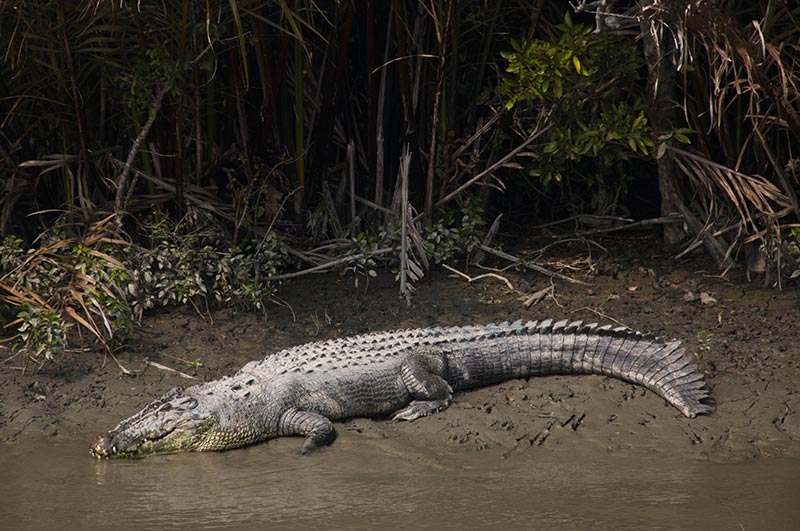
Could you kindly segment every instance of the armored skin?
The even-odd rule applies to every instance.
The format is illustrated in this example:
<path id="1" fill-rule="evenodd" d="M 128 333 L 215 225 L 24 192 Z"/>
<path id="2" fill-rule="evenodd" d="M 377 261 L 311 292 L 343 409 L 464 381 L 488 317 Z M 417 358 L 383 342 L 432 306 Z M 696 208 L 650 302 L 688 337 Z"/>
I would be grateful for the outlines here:
<path id="1" fill-rule="evenodd" d="M 703 377 L 677 341 L 668 341 L 625 328 L 549 320 L 456 327 L 423 328 L 375 333 L 298 345 L 249 363 L 233 376 L 183 389 L 177 387 L 98 438 L 90 450 L 93 456 L 135 458 L 164 453 L 228 450 L 283 436 L 305 436 L 302 453 L 307 453 L 332 442 L 336 434 L 332 421 L 355 417 L 381 417 L 390 415 L 397 420 L 412 420 L 445 409 L 451 403 L 453 391 L 489 385 L 511 379 L 560 374 L 602 374 L 641 385 L 660 395 L 688 418 L 713 410 L 704 401 L 710 396 Z"/>

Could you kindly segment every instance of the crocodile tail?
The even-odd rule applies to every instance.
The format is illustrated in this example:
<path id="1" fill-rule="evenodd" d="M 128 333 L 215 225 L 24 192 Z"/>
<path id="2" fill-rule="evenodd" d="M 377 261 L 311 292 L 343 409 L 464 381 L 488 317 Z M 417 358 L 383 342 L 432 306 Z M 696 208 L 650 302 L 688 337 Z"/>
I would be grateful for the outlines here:
<path id="1" fill-rule="evenodd" d="M 689 418 L 710 412 L 714 409 L 704 402 L 710 395 L 702 374 L 681 346 L 679 341 L 666 341 L 653 335 L 632 331 L 624 327 L 600 326 L 596 324 L 584 324 L 580 321 L 561 321 L 555 322 L 548 320 L 533 324 L 541 346 L 541 358 L 538 369 L 540 374 L 603 374 L 641 385 L 657 393 Z"/>

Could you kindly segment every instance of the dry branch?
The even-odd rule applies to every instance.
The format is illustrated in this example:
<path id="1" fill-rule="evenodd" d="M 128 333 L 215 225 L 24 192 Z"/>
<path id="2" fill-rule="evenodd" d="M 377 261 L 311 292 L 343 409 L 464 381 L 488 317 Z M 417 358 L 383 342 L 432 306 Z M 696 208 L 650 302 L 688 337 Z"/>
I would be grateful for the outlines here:
<path id="1" fill-rule="evenodd" d="M 471 277 L 460 271 L 459 271 L 452 267 L 442 263 L 442 267 L 460 276 L 468 281 L 468 284 L 484 278 L 494 278 L 501 281 L 505 283 L 510 290 L 514 290 L 514 288 L 510 281 L 506 278 L 502 276 L 495 273 L 487 273 L 479 275 L 475 277 Z"/>
<path id="2" fill-rule="evenodd" d="M 523 259 L 485 245 L 480 245 L 477 247 L 485 252 L 532 270 L 553 278 L 557 278 L 573 284 L 588 285 L 587 283 L 556 272 L 551 271 L 545 268 L 529 262 Z"/>
<path id="3" fill-rule="evenodd" d="M 484 177 L 494 172 L 501 167 L 549 130 L 554 125 L 550 124 L 540 129 L 541 128 L 537 128 L 528 136 L 524 142 L 497 161 L 481 172 L 474 176 L 443 198 L 438 201 L 435 205 L 436 208 L 440 207 Z"/>
<path id="4" fill-rule="evenodd" d="M 148 360 L 144 360 L 147 366 L 152 366 L 158 369 L 174 373 L 186 379 L 197 380 L 199 379 L 196 377 L 170 367 L 163 365 L 159 363 Z"/>
<path id="5" fill-rule="evenodd" d="M 362 255 L 350 255 L 323 263 L 305 270 L 273 276 L 269 280 L 284 280 L 303 276 L 314 273 L 322 272 L 351 262 L 360 259 Z M 390 247 L 388 248 L 383 248 L 375 251 L 370 255 L 375 256 L 386 254 L 394 250 L 394 249 Z"/>
<path id="6" fill-rule="evenodd" d="M 127 181 L 132 169 L 133 162 L 138 153 L 142 143 L 146 138 L 158 114 L 163 99 L 170 87 L 171 83 L 166 83 L 159 89 L 154 102 L 154 108 L 134 142 L 129 153 L 122 171 L 117 180 L 117 186 L 115 202 L 115 208 L 117 229 L 121 231 L 124 207 L 123 200 L 127 187 Z"/>

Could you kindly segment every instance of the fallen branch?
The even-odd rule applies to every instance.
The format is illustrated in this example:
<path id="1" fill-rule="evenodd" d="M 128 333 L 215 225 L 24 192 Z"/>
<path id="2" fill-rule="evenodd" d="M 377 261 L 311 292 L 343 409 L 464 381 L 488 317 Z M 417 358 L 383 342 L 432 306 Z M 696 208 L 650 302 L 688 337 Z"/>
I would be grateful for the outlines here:
<path id="1" fill-rule="evenodd" d="M 384 207 L 357 195 L 354 195 L 355 201 L 393 217 L 397 214 L 392 210 L 388 208 Z"/>
<path id="2" fill-rule="evenodd" d="M 637 221 L 623 225 L 576 231 L 576 234 L 580 235 L 584 235 L 613 232 L 616 231 L 648 226 L 671 224 L 678 222 L 683 221 L 683 216 L 665 216 L 661 217 L 648 219 Z"/>
<path id="3" fill-rule="evenodd" d="M 579 310 L 587 310 L 597 315 L 606 320 L 608 320 L 626 328 L 630 329 L 630 327 L 616 319 L 613 318 L 599 311 L 587 306 L 584 307 Z"/>
<path id="4" fill-rule="evenodd" d="M 466 279 L 470 283 L 485 278 L 494 278 L 503 281 L 511 291 L 515 289 L 508 279 L 500 275 L 493 273 L 487 273 L 479 275 L 476 277 L 471 277 L 445 264 L 442 264 L 442 267 Z"/>
<path id="5" fill-rule="evenodd" d="M 538 138 L 548 131 L 554 124 L 550 124 L 541 129 L 534 130 L 524 142 L 494 163 L 484 170 L 471 178 L 456 189 L 437 202 L 433 207 L 438 208 L 450 201 L 453 198 L 487 175 L 491 174 L 501 167 Z M 424 215 L 423 213 L 414 218 L 415 222 Z"/>
<path id="6" fill-rule="evenodd" d="M 128 375 L 128 376 L 137 374 L 137 373 L 141 371 L 132 371 L 128 369 L 111 353 L 109 353 L 109 354 L 117 365 L 120 370 L 123 374 Z"/>
<path id="7" fill-rule="evenodd" d="M 539 290 L 535 292 L 529 296 L 523 299 L 523 305 L 526 309 L 537 304 L 546 297 L 549 296 L 554 298 L 554 285 L 551 285 L 545 288 Z"/>
<path id="8" fill-rule="evenodd" d="M 478 248 L 488 253 L 520 265 L 524 267 L 545 275 L 551 277 L 560 279 L 570 283 L 584 285 L 588 286 L 590 284 L 547 269 L 502 251 L 483 245 L 479 245 Z"/>
<path id="9" fill-rule="evenodd" d="M 318 265 L 304 270 L 274 276 L 269 278 L 269 280 L 283 280 L 300 277 L 305 275 L 324 271 L 353 261 L 361 258 L 364 256 L 359 254 L 360 255 L 352 255 L 344 257 L 324 263 Z M 394 248 L 389 247 L 387 248 L 380 249 L 370 254 L 370 256 L 376 256 L 386 254 L 394 250 Z"/>
<path id="10" fill-rule="evenodd" d="M 685 249 L 674 257 L 678 259 L 682 258 L 691 252 L 699 247 L 703 246 L 705 242 L 701 238 L 700 240 L 699 236 Z M 717 238 L 732 231 L 737 229 L 741 229 L 741 222 L 737 222 L 733 224 L 719 230 L 718 230 L 712 234 L 712 237 Z"/>
<path id="11" fill-rule="evenodd" d="M 602 216 L 587 214 L 578 214 L 580 215 L 575 215 L 559 220 L 549 222 L 532 227 L 531 230 L 540 229 L 567 223 L 574 221 L 589 223 L 617 222 L 631 223 L 636 221 L 632 219 L 614 216 Z"/>
<path id="12" fill-rule="evenodd" d="M 600 233 L 605 233 L 647 226 L 670 224 L 683 221 L 683 217 L 677 215 L 646 219 L 637 221 L 628 218 L 613 216 L 602 216 L 582 214 L 573 216 L 564 219 L 546 223 L 533 227 L 533 229 L 539 229 L 567 223 L 574 221 L 585 224 L 590 224 L 598 225 L 602 223 L 613 223 L 615 222 L 623 224 L 607 227 L 600 227 L 592 229 L 574 231 L 576 235 L 586 235 Z"/>
<path id="13" fill-rule="evenodd" d="M 536 255 L 541 256 L 548 250 L 553 247 L 567 243 L 573 242 L 577 242 L 586 243 L 590 251 L 592 245 L 597 247 L 606 254 L 610 254 L 608 249 L 593 240 L 582 237 L 577 237 L 575 238 L 566 238 L 560 239 L 549 244 L 535 251 Z"/>
<path id="14" fill-rule="evenodd" d="M 145 361 L 146 365 L 155 367 L 155 368 L 174 373 L 184 378 L 194 380 L 198 380 L 198 378 L 180 371 L 152 361 L 146 359 Z"/>

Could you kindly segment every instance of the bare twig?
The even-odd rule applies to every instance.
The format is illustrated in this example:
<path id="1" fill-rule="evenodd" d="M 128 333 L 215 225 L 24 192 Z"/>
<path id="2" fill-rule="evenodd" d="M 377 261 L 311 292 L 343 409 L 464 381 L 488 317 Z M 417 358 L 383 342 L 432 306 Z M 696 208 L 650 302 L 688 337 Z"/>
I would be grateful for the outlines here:
<path id="1" fill-rule="evenodd" d="M 382 69 L 381 74 L 376 114 L 376 159 L 374 200 L 374 204 L 381 205 L 383 200 L 385 173 L 385 160 L 384 113 L 387 85 L 387 73 L 389 69 Z M 384 62 L 388 62 L 389 52 L 389 44 L 392 39 L 386 39 L 384 54 Z M 389 15 L 387 22 L 386 35 L 390 34 L 393 17 Z"/>
<path id="2" fill-rule="evenodd" d="M 350 231 L 352 236 L 355 236 L 357 231 L 356 222 L 357 213 L 356 215 L 355 172 L 355 147 L 352 140 L 348 142 L 347 149 L 347 156 L 349 175 L 348 175 L 350 194 Z"/>
<path id="3" fill-rule="evenodd" d="M 522 266 L 550 277 L 558 278 L 570 283 L 584 285 L 588 285 L 587 283 L 549 270 L 545 268 L 529 262 L 520 258 L 496 249 L 483 245 L 479 245 L 478 248 L 488 253 L 520 265 Z"/>
<path id="4" fill-rule="evenodd" d="M 368 200 L 356 195 L 354 195 L 356 201 L 370 207 L 383 213 L 393 217 L 396 213 L 390 209 Z"/>
<path id="5" fill-rule="evenodd" d="M 634 228 L 658 225 L 673 224 L 683 220 L 682 216 L 673 215 L 671 216 L 666 216 L 641 220 L 621 225 L 610 227 L 605 227 L 587 230 L 582 230 L 576 231 L 576 234 L 585 235 L 612 232 L 622 230 L 628 230 Z"/>
<path id="6" fill-rule="evenodd" d="M 361 258 L 363 255 L 350 255 L 338 259 L 323 263 L 305 270 L 270 277 L 270 280 L 283 280 L 303 276 L 314 273 L 325 271 Z M 394 248 L 389 247 L 387 248 L 383 248 L 371 253 L 372 256 L 376 256 L 386 254 L 394 250 Z"/>
<path id="7" fill-rule="evenodd" d="M 459 271 L 452 267 L 442 263 L 442 267 L 464 278 L 470 283 L 485 278 L 494 278 L 504 282 L 510 290 L 514 290 L 514 288 L 510 281 L 504 277 L 495 273 L 487 273 L 479 275 L 475 277 L 471 277 L 460 271 Z"/>
<path id="8" fill-rule="evenodd" d="M 609 250 L 602 245 L 590 239 L 582 237 L 576 237 L 574 238 L 563 238 L 546 245 L 534 252 L 539 256 L 542 256 L 546 251 L 553 247 L 567 243 L 574 242 L 579 242 L 586 243 L 590 252 L 592 245 L 598 248 L 605 253 L 609 255 Z"/>
<path id="9" fill-rule="evenodd" d="M 113 354 L 109 352 L 109 354 L 117 365 L 121 372 L 126 375 L 134 375 L 141 371 L 132 371 L 126 368 Z"/>
<path id="10" fill-rule="evenodd" d="M 198 380 L 198 378 L 175 369 L 166 366 L 156 362 L 151 361 L 146 359 L 145 361 L 146 365 L 155 367 L 155 368 L 177 374 L 182 377 L 188 379 L 194 380 Z"/>
<path id="11" fill-rule="evenodd" d="M 630 329 L 630 327 L 616 319 L 613 318 L 599 311 L 587 306 L 586 306 L 577 311 L 583 310 L 587 310 L 605 319 L 613 322 L 619 325 Z"/>
<path id="12" fill-rule="evenodd" d="M 154 111 L 149 114 L 148 118 L 134 142 L 129 153 L 123 169 L 117 181 L 117 186 L 115 204 L 116 222 L 117 230 L 121 230 L 124 210 L 123 200 L 127 185 L 127 181 L 131 172 L 133 162 L 139 151 L 142 143 L 146 138 L 157 116 L 163 99 L 172 84 L 167 82 L 159 89 L 154 102 Z"/>
<path id="13" fill-rule="evenodd" d="M 288 308 L 292 315 L 292 322 L 297 322 L 296 314 L 291 304 L 277 296 L 273 295 L 271 298 L 272 301 L 281 306 Z"/>
<path id="14" fill-rule="evenodd" d="M 691 252 L 704 244 L 704 242 L 699 236 L 685 249 L 677 255 L 675 257 L 676 259 L 680 259 Z M 738 222 L 716 231 L 711 235 L 715 238 L 719 237 L 736 229 L 741 229 L 741 222 Z"/>
<path id="15" fill-rule="evenodd" d="M 445 197 L 439 200 L 434 206 L 437 208 L 447 203 L 453 198 L 487 175 L 491 174 L 517 155 L 520 152 L 549 130 L 554 124 L 550 124 L 540 129 L 535 129 L 524 142 L 484 170 L 471 178 Z"/>
<path id="16" fill-rule="evenodd" d="M 498 121 L 505 113 L 505 108 L 498 111 L 484 124 L 454 152 L 452 159 L 454 160 L 461 156 L 465 150 L 476 141 Z"/>
<path id="17" fill-rule="evenodd" d="M 555 287 L 552 283 L 550 286 L 546 287 L 535 292 L 529 296 L 523 298 L 523 305 L 526 309 L 537 304 L 546 297 L 549 296 L 554 298 L 554 291 Z"/>

